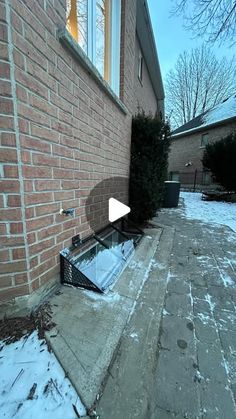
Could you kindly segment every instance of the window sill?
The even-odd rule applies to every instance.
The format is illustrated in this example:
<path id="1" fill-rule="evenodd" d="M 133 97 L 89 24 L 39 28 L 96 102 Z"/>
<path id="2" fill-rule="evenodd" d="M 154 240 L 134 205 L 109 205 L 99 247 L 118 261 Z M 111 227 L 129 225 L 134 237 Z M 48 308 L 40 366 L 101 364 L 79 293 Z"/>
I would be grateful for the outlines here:
<path id="1" fill-rule="evenodd" d="M 83 67 L 88 71 L 91 76 L 99 85 L 109 96 L 112 100 L 120 109 L 125 115 L 129 112 L 126 107 L 123 103 L 113 91 L 107 82 L 103 78 L 79 45 L 75 41 L 66 28 L 58 29 L 58 36 L 59 40 L 64 46 L 68 48 L 76 60 L 78 60 Z"/>

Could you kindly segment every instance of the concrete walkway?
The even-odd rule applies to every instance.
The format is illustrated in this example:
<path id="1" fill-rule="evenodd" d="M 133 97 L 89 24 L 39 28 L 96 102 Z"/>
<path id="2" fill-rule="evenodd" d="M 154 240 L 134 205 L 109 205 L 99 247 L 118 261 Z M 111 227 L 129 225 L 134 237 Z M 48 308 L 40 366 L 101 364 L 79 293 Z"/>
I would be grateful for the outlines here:
<path id="1" fill-rule="evenodd" d="M 175 230 L 173 246 L 170 261 L 166 260 L 152 271 L 152 280 L 146 286 L 153 296 L 152 308 L 160 307 L 161 294 L 157 297 L 152 283 L 158 289 L 161 269 L 168 262 L 167 290 L 165 294 L 161 328 L 159 328 L 159 337 L 155 335 L 155 327 L 149 329 L 150 323 L 147 323 L 146 335 L 150 332 L 149 344 L 152 346 L 153 356 L 149 358 L 142 350 L 143 326 L 146 311 L 138 308 L 123 338 L 119 354 L 110 370 L 110 376 L 97 409 L 101 419 L 116 418 L 175 419 L 236 419 L 235 405 L 236 389 L 236 276 L 235 272 L 236 236 L 228 227 L 206 224 L 197 221 L 185 219 L 182 201 L 180 208 L 171 210 L 164 209 L 154 221 Z M 138 341 L 129 342 L 133 331 Z M 141 380 L 147 371 L 149 379 Z M 158 331 L 158 316 L 156 322 L 156 334 Z"/>
<path id="2" fill-rule="evenodd" d="M 194 220 L 186 220 L 182 202 L 178 209 L 162 210 L 153 222 L 159 225 L 160 229 L 150 229 L 130 265 L 124 272 L 114 288 L 111 301 L 93 300 L 92 295 L 84 291 L 63 288 L 62 294 L 53 298 L 56 333 L 50 332 L 48 338 L 55 352 L 86 406 L 90 417 L 104 419 L 171 419 L 235 419 L 236 375 L 236 261 L 236 235 L 227 227 L 202 223 Z"/>

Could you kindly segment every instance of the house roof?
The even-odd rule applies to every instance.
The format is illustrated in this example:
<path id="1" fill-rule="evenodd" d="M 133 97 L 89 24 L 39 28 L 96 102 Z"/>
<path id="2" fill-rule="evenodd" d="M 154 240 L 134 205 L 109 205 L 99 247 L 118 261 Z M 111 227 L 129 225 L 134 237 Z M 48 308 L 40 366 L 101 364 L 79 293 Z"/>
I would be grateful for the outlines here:
<path id="1" fill-rule="evenodd" d="M 157 99 L 162 100 L 164 99 L 164 90 L 161 73 L 158 57 L 155 40 L 152 28 L 151 20 L 147 3 L 147 0 L 137 0 L 137 12 L 136 27 L 139 40 L 142 49 L 142 53 L 144 57 L 150 76 L 154 91 Z"/>
<path id="2" fill-rule="evenodd" d="M 187 135 L 190 133 L 201 130 L 204 130 L 209 127 L 221 124 L 225 121 L 230 120 L 236 118 L 236 95 L 233 95 L 226 100 L 210 109 L 183 125 L 172 132 L 172 138 L 176 138 Z"/>

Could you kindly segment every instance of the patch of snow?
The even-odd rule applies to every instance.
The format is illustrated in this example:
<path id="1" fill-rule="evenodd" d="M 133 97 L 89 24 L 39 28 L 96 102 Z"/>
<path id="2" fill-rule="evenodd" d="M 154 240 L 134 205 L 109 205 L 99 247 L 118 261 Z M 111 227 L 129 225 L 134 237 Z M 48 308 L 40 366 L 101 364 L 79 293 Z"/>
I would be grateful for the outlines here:
<path id="1" fill-rule="evenodd" d="M 236 203 L 217 202 L 209 201 L 203 201 L 201 198 L 201 193 L 185 192 L 181 192 L 180 196 L 184 199 L 186 218 L 199 220 L 203 222 L 209 223 L 209 222 L 228 226 L 234 231 L 236 232 Z"/>
<path id="2" fill-rule="evenodd" d="M 50 353 L 44 340 L 39 340 L 36 330 L 28 338 L 24 337 L 16 342 L 6 345 L 1 340 L 0 345 L 3 346 L 0 353 L 0 392 L 1 396 L 0 407 L 1 417 L 20 419 L 26 419 L 39 418 L 50 419 L 53 417 L 60 419 L 74 419 L 76 415 L 72 405 L 75 405 L 78 412 L 81 416 L 85 415 L 86 411 L 70 381 L 65 377 L 65 373 L 53 353 Z"/>
<path id="3" fill-rule="evenodd" d="M 229 98 L 224 102 L 217 105 L 208 111 L 203 117 L 203 126 L 206 125 L 214 124 L 215 123 L 229 118 L 236 117 L 236 96 L 234 95 Z"/>
<path id="4" fill-rule="evenodd" d="M 229 275 L 223 274 L 222 275 L 222 279 L 225 286 L 226 287 L 230 286 L 234 286 L 235 284 L 231 277 Z"/>
<path id="5" fill-rule="evenodd" d="M 138 335 L 138 334 L 134 332 L 130 334 L 130 337 L 134 339 L 134 341 L 139 342 Z"/>
<path id="6" fill-rule="evenodd" d="M 161 270 L 165 269 L 166 267 L 166 265 L 160 262 L 157 262 L 157 261 L 153 263 L 153 268 L 157 268 Z"/>
<path id="7" fill-rule="evenodd" d="M 95 292 L 88 290 L 83 290 L 83 293 L 87 295 L 89 298 L 89 299 L 94 301 L 95 302 L 104 303 L 102 302 L 113 304 L 119 301 L 120 300 L 120 296 L 118 293 L 111 291 L 104 293 L 103 294 Z M 96 306 L 99 307 L 99 305 Z M 90 305 L 90 302 L 89 303 Z M 94 304 L 93 305 L 94 307 Z"/>
<path id="8" fill-rule="evenodd" d="M 164 316 L 169 315 L 169 312 L 164 308 L 162 313 L 163 315 Z"/>
<path id="9" fill-rule="evenodd" d="M 211 320 L 210 316 L 206 315 L 202 313 L 198 313 L 197 316 L 201 321 L 204 325 L 209 324 L 209 323 Z"/>
<path id="10" fill-rule="evenodd" d="M 212 297 L 208 294 L 205 295 L 205 300 L 207 301 L 210 306 L 211 312 L 213 312 L 216 304 L 212 302 Z"/>

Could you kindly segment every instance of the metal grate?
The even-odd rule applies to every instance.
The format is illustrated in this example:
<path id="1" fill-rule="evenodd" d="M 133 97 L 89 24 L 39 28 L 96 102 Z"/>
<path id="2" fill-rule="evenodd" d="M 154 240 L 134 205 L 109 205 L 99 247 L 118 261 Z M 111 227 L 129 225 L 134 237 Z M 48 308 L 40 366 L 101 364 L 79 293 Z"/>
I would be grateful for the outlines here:
<path id="1" fill-rule="evenodd" d="M 135 226 L 130 224 L 128 220 L 125 219 L 112 224 L 95 234 L 87 238 L 82 241 L 74 237 L 72 240 L 73 245 L 69 248 L 64 249 L 60 254 L 61 280 L 62 283 L 84 288 L 98 292 L 103 292 L 117 277 L 123 268 L 128 258 L 131 254 L 144 233 Z"/>

